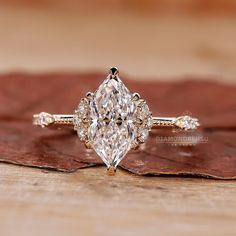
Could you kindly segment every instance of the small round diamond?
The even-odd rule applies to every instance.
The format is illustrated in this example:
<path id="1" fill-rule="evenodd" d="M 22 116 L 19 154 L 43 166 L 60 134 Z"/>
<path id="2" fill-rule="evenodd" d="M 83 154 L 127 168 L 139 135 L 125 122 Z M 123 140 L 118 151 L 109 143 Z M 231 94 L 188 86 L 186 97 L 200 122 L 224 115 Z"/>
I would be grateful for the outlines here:
<path id="1" fill-rule="evenodd" d="M 139 104 L 138 104 L 137 108 L 136 117 L 141 120 L 145 120 L 147 117 L 148 115 L 149 117 L 150 113 L 148 105 L 147 106 L 146 102 L 142 101 L 144 102 L 142 102 Z"/>
<path id="2" fill-rule="evenodd" d="M 140 134 L 139 138 L 138 138 L 140 142 L 145 142 L 148 137 L 149 133 L 149 130 L 147 129 L 142 129 L 140 133 Z"/>
<path id="3" fill-rule="evenodd" d="M 135 115 L 136 115 L 137 126 L 137 131 L 138 141 L 142 143 L 145 142 L 148 137 L 149 133 L 150 130 L 153 124 L 151 113 L 148 106 L 145 101 L 141 101 L 143 100 L 139 101 L 138 102 L 136 113 Z"/>
<path id="4" fill-rule="evenodd" d="M 75 112 L 77 112 L 75 113 L 79 116 L 77 117 L 83 118 L 87 115 L 89 106 L 89 101 L 88 103 L 87 99 L 81 99 L 81 101 L 78 106 L 78 107 Z"/>
<path id="5" fill-rule="evenodd" d="M 74 125 L 74 129 L 77 130 L 77 133 L 81 141 L 85 141 L 87 138 L 88 128 L 88 124 L 87 120 L 88 120 L 89 107 L 89 103 L 87 99 L 83 98 L 78 106 L 78 107 L 75 111 Z"/>
<path id="6" fill-rule="evenodd" d="M 147 119 L 147 123 L 146 124 L 148 129 L 151 130 L 151 129 L 153 125 L 153 120 L 151 116 L 151 114 Z"/>
<path id="7" fill-rule="evenodd" d="M 77 133 L 81 141 L 85 141 L 87 137 L 87 127 L 83 126 L 79 126 L 77 129 Z"/>

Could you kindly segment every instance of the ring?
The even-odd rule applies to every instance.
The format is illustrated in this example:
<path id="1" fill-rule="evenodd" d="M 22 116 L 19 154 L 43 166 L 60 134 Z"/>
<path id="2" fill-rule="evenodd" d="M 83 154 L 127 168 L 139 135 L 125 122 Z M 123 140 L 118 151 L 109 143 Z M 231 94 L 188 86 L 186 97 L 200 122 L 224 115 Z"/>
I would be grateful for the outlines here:
<path id="1" fill-rule="evenodd" d="M 82 98 L 74 114 L 65 115 L 59 114 L 53 114 L 42 112 L 33 116 L 33 124 L 37 126 L 46 127 L 72 126 L 79 136 L 80 140 L 84 142 L 86 147 L 94 150 L 106 165 L 110 173 L 114 173 L 117 166 L 130 149 L 135 149 L 147 140 L 150 131 L 153 128 L 165 126 L 176 127 L 185 130 L 191 130 L 196 129 L 199 125 L 198 119 L 189 116 L 169 117 L 153 117 L 145 100 L 142 99 L 138 93 L 131 93 L 121 80 L 117 68 L 112 67 L 107 77 L 94 93 L 88 92 L 85 98 Z"/>

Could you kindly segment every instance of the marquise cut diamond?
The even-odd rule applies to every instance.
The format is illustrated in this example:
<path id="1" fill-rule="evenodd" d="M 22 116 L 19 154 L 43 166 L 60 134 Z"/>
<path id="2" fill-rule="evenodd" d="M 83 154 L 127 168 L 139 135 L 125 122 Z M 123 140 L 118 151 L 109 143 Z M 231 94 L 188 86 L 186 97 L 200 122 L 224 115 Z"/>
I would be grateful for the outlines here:
<path id="1" fill-rule="evenodd" d="M 95 93 L 93 99 L 90 103 L 90 115 L 91 123 L 88 132 L 88 138 L 93 148 L 108 167 L 116 167 L 130 149 L 136 137 L 136 127 L 133 119 L 136 108 L 135 102 L 132 99 L 132 95 L 130 92 L 117 75 L 115 76 L 109 76 L 99 87 Z"/>
<path id="2" fill-rule="evenodd" d="M 145 101 L 139 98 L 137 94 L 132 94 L 124 84 L 119 77 L 118 74 L 110 74 L 104 82 L 99 87 L 94 94 L 90 93 L 86 98 L 82 99 L 78 107 L 75 112 L 74 127 L 78 134 L 79 138 L 95 150 L 95 151 L 101 158 L 108 168 L 115 168 L 131 148 L 136 148 L 139 144 L 144 142 L 147 138 L 152 125 L 152 117 L 148 107 Z"/>
<path id="3" fill-rule="evenodd" d="M 199 125 L 198 119 L 194 118 L 191 117 L 186 115 L 187 116 L 183 116 L 176 118 L 176 120 L 174 122 L 175 125 L 180 128 L 186 130 L 191 130 L 196 129 Z"/>
<path id="4" fill-rule="evenodd" d="M 54 119 L 52 115 L 48 113 L 44 112 L 39 113 L 38 115 L 34 116 L 33 123 L 33 124 L 38 125 L 42 127 L 45 127 L 49 125 L 49 124 L 54 122 Z"/>

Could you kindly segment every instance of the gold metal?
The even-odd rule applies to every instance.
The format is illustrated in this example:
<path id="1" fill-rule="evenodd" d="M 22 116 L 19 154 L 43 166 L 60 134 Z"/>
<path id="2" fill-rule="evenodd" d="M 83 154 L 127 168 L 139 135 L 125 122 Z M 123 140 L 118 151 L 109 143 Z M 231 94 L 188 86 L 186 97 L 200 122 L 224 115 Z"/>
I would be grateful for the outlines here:
<path id="1" fill-rule="evenodd" d="M 118 74 L 119 72 L 119 71 L 117 67 L 114 67 L 110 68 L 110 69 L 109 73 L 110 71 L 110 75 L 114 76 Z"/>
<path id="2" fill-rule="evenodd" d="M 92 99 L 94 95 L 92 92 L 87 92 L 86 96 L 88 99 Z"/>
<path id="3" fill-rule="evenodd" d="M 74 126 L 74 120 L 76 115 L 70 114 L 63 114 L 65 115 L 59 114 L 52 114 L 44 112 L 40 112 L 42 113 L 36 114 L 33 117 L 33 124 L 37 126 L 48 127 L 56 124 L 57 125 L 61 125 Z M 184 129 L 184 127 L 180 127 L 176 122 L 177 121 L 184 116 L 179 116 L 181 117 L 152 117 L 153 123 L 153 124 L 152 128 L 165 127 L 169 126 L 170 127 L 178 127 Z M 196 120 L 196 125 L 198 128 L 199 124 L 196 118 L 194 118 L 188 117 Z M 42 116 L 45 116 L 43 124 L 42 123 Z"/>
<path id="4" fill-rule="evenodd" d="M 75 115 L 71 114 L 65 115 L 67 114 L 52 114 L 44 112 L 40 112 L 42 113 L 36 114 L 33 117 L 33 124 L 37 126 L 46 127 L 53 125 L 67 125 L 69 126 L 74 125 L 73 122 Z"/>
<path id="5" fill-rule="evenodd" d="M 84 143 L 84 144 L 87 149 L 91 149 L 92 148 L 91 144 L 87 139 Z"/>
<path id="6" fill-rule="evenodd" d="M 131 148 L 134 150 L 138 150 L 140 146 L 140 145 L 137 141 L 137 143 L 134 144 L 134 142 Z"/>
<path id="7" fill-rule="evenodd" d="M 116 173 L 116 168 L 112 166 L 111 166 L 107 168 L 107 174 L 111 176 L 114 176 Z"/>
<path id="8" fill-rule="evenodd" d="M 132 98 L 134 101 L 138 101 L 141 97 L 139 93 L 134 93 L 132 94 Z"/>
<path id="9" fill-rule="evenodd" d="M 162 126 L 162 127 L 167 126 L 174 126 L 174 120 L 177 118 L 171 117 L 153 117 L 153 127 L 157 127 Z"/>

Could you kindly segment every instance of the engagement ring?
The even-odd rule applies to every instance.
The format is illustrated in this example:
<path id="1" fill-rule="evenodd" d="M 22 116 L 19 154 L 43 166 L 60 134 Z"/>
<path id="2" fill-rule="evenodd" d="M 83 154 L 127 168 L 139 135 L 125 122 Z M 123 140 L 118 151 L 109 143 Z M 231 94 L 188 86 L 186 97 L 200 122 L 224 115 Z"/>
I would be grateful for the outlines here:
<path id="1" fill-rule="evenodd" d="M 111 68 L 107 78 L 98 88 L 94 93 L 88 92 L 85 98 L 82 98 L 74 114 L 65 115 L 61 114 L 51 114 L 44 112 L 33 115 L 33 124 L 38 126 L 45 127 L 72 126 L 78 134 L 80 140 L 84 142 L 87 148 L 92 148 L 104 162 L 110 172 L 114 172 L 117 166 L 130 149 L 136 149 L 142 143 L 146 141 L 152 128 L 163 126 L 177 127 L 183 130 L 191 130 L 195 129 L 199 126 L 198 119 L 189 116 L 169 117 L 157 117 L 153 116 L 145 100 L 142 99 L 138 93 L 131 93 L 121 80 L 119 76 L 117 68 Z"/>

